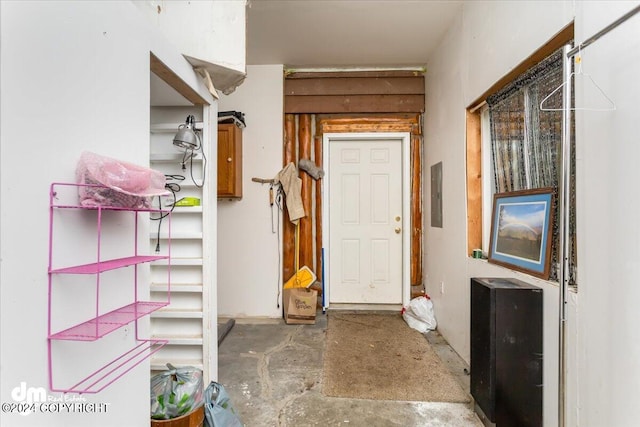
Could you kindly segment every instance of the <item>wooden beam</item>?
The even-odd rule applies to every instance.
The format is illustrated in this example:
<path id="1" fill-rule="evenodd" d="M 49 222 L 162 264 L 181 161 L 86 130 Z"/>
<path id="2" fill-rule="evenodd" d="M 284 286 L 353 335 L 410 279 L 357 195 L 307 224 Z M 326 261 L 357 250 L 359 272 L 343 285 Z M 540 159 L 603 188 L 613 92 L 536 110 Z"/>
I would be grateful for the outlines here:
<path id="1" fill-rule="evenodd" d="M 404 123 L 419 124 L 421 116 L 415 113 L 374 113 L 360 114 L 356 113 L 348 114 L 316 114 L 316 121 L 318 124 L 325 123 L 369 123 L 373 124 L 382 123 Z"/>
<path id="2" fill-rule="evenodd" d="M 413 133 L 415 126 L 407 123 L 383 123 L 379 125 L 373 125 L 365 123 L 360 124 L 327 124 L 323 127 L 323 131 L 327 133 L 354 132 L 406 132 Z"/>
<path id="3" fill-rule="evenodd" d="M 355 112 L 362 113 L 395 113 L 424 112 L 425 104 L 425 95 L 404 94 L 384 95 L 369 95 L 319 96 L 315 95 L 311 96 L 285 96 L 285 113 L 295 113 L 299 114 L 310 113 L 351 113 Z"/>
<path id="4" fill-rule="evenodd" d="M 287 165 L 291 162 L 296 163 L 296 121 L 296 116 L 293 114 L 285 114 L 285 133 L 284 137 L 283 158 L 283 167 Z"/>
<path id="5" fill-rule="evenodd" d="M 286 202 L 283 207 L 283 234 L 282 238 L 283 244 L 282 264 L 283 272 L 283 283 L 287 281 L 295 272 L 294 264 L 295 240 L 295 227 L 291 222 L 286 207 Z M 296 140 L 296 130 L 295 115 L 285 114 L 283 153 L 283 167 L 291 162 L 295 162 L 296 152 L 295 144 Z"/>
<path id="6" fill-rule="evenodd" d="M 411 241 L 410 250 L 410 255 L 411 259 L 410 268 L 411 286 L 417 286 L 422 284 L 423 266 L 423 254 L 422 250 L 423 228 L 423 212 L 422 208 L 423 204 L 422 191 L 422 137 L 419 135 L 412 135 L 410 152 L 411 158 L 411 197 L 411 232 L 410 237 Z"/>
<path id="7" fill-rule="evenodd" d="M 336 132 L 334 133 L 345 132 L 409 132 L 417 135 L 421 134 L 420 119 L 420 115 L 415 113 L 405 113 L 401 114 L 373 114 L 365 116 L 355 115 L 351 116 L 347 115 L 342 115 L 324 114 L 316 116 L 317 128 L 323 133 Z"/>
<path id="8" fill-rule="evenodd" d="M 389 95 L 396 94 L 419 94 L 424 95 L 425 91 L 425 84 L 424 79 L 421 75 L 420 77 L 385 77 L 365 78 L 361 77 L 353 78 L 336 78 L 328 79 L 324 78 L 306 79 L 285 79 L 284 88 L 285 96 L 335 95 L 368 95 L 385 94 Z"/>
<path id="9" fill-rule="evenodd" d="M 471 256 L 473 249 L 477 249 L 482 248 L 482 156 L 481 124 L 480 114 L 467 111 L 466 116 L 466 149 L 467 191 L 468 253 Z"/>
<path id="10" fill-rule="evenodd" d="M 312 179 L 305 171 L 300 171 L 300 176 L 302 180 L 302 187 L 301 196 L 306 216 L 300 219 L 300 227 L 299 246 L 300 252 L 299 257 L 300 263 L 299 268 L 306 265 L 314 271 L 313 238 L 313 233 L 312 202 Z M 299 116 L 298 133 L 299 159 L 311 159 L 312 124 L 311 115 L 307 114 L 303 114 Z"/>
<path id="11" fill-rule="evenodd" d="M 190 86 L 168 67 L 156 56 L 150 51 L 150 70 L 189 101 L 196 105 L 209 105 L 209 102 L 203 98 Z"/>
<path id="12" fill-rule="evenodd" d="M 372 70 L 368 71 L 335 71 L 331 72 L 327 71 L 322 72 L 302 72 L 288 71 L 285 76 L 286 79 L 305 79 L 328 78 L 337 78 L 354 77 L 352 78 L 365 77 L 371 78 L 380 77 L 411 77 L 424 76 L 424 70 Z"/>

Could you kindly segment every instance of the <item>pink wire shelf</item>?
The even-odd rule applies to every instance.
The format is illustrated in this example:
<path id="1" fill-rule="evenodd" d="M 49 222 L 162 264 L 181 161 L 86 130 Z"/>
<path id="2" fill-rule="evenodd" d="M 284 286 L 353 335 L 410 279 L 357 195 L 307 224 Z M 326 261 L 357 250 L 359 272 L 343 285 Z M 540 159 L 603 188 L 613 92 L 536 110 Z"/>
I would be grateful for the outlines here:
<path id="1" fill-rule="evenodd" d="M 170 261 L 171 211 L 138 203 L 132 208 L 113 206 L 84 206 L 79 199 L 81 189 L 92 191 L 102 190 L 100 185 L 82 184 L 53 183 L 50 190 L 49 217 L 48 320 L 48 355 L 49 387 L 50 391 L 84 393 L 98 393 L 130 371 L 163 347 L 169 341 L 162 339 L 141 339 L 138 334 L 138 319 L 170 304 Z M 75 384 L 69 387 L 54 386 L 54 351 L 66 348 L 60 341 L 70 341 L 93 342 L 129 323 L 135 331 L 135 346 L 97 369 L 82 379 L 66 382 Z M 101 285 L 101 273 L 108 271 L 159 260 L 169 260 L 167 272 L 167 301 L 140 301 L 138 290 L 139 268 L 133 268 L 131 282 L 133 290 L 133 302 L 104 314 L 100 314 Z M 90 215 L 89 219 L 95 219 L 96 231 L 95 262 L 61 268 L 54 268 L 53 255 L 54 219 L 64 216 L 60 211 L 54 214 L 57 209 L 76 209 L 97 211 L 96 215 Z M 56 274 L 79 274 L 94 275 L 95 296 L 93 317 L 59 332 L 52 333 L 52 303 L 53 281 Z M 133 213 L 130 217 L 134 227 L 131 243 L 121 248 L 125 255 L 127 250 L 129 256 L 120 258 L 103 260 L 101 256 L 103 211 L 120 211 Z M 167 255 L 138 255 L 138 236 L 140 212 L 148 212 L 160 214 L 157 219 L 167 218 L 168 234 Z M 91 243 L 78 249 L 85 252 L 94 243 Z M 70 233 L 68 229 L 66 234 L 61 234 L 68 239 Z M 65 353 L 64 357 L 74 355 Z M 106 280 L 106 287 L 111 282 Z M 92 303 L 86 300 L 85 305 Z M 63 376 L 68 379 L 68 373 Z M 74 243 L 67 241 L 67 245 Z M 113 238 L 110 242 L 113 247 Z M 81 262 L 85 260 L 75 259 Z"/>
<path id="2" fill-rule="evenodd" d="M 163 347 L 169 341 L 165 340 L 139 340 L 139 343 L 129 351 L 119 356 L 107 364 L 82 379 L 73 386 L 66 388 L 53 386 L 53 377 L 50 374 L 50 390 L 55 392 L 89 394 L 93 394 L 98 393 L 111 384 L 123 376 Z"/>
<path id="3" fill-rule="evenodd" d="M 168 305 L 168 302 L 137 302 L 122 307 L 79 324 L 50 336 L 49 339 L 56 340 L 89 341 L 94 341 L 121 327 Z"/>
<path id="4" fill-rule="evenodd" d="M 122 258 L 104 261 L 82 265 L 64 268 L 51 270 L 50 273 L 57 274 L 94 274 L 129 266 L 159 260 L 168 259 L 168 256 L 133 256 Z"/>
<path id="5" fill-rule="evenodd" d="M 147 208 L 132 208 L 113 206 L 85 206 L 81 205 L 61 204 L 52 204 L 51 207 L 58 209 L 71 209 L 94 210 L 114 211 L 137 212 L 162 213 L 166 213 L 170 211 L 169 209 Z"/>
<path id="6" fill-rule="evenodd" d="M 160 213 L 164 214 L 171 211 L 168 209 L 164 209 L 151 206 L 138 206 L 134 207 L 130 206 L 109 205 L 110 200 L 103 200 L 104 203 L 94 202 L 98 204 L 82 204 L 78 199 L 79 192 L 84 191 L 94 191 L 105 190 L 110 191 L 109 187 L 97 184 L 65 183 L 57 182 L 50 185 L 50 208 L 94 210 L 119 211 Z M 166 193 L 160 194 L 160 196 L 168 196 L 171 194 L 167 189 Z M 63 196 L 64 201 L 58 201 L 58 196 Z M 146 197 L 139 197 L 142 199 Z"/>

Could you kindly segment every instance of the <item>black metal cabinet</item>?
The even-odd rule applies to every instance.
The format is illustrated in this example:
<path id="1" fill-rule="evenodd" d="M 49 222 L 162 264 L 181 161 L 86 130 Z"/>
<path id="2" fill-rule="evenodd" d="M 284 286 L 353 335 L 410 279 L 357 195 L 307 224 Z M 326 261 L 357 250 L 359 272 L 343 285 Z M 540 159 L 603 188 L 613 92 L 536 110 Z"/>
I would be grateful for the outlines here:
<path id="1" fill-rule="evenodd" d="M 476 404 L 489 421 L 500 427 L 511 427 L 542 426 L 543 372 L 543 324 L 542 320 L 543 308 L 542 289 L 515 279 L 491 278 L 471 278 L 471 375 L 470 388 Z"/>

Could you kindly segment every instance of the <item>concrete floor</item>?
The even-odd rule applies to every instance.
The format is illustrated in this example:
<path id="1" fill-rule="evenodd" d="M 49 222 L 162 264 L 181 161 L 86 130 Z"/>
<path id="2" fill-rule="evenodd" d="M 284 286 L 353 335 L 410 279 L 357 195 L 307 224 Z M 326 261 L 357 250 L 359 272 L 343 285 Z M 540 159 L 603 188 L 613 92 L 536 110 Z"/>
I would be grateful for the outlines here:
<path id="1" fill-rule="evenodd" d="M 231 397 L 231 401 L 245 426 L 256 427 L 348 426 L 352 427 L 403 426 L 443 426 L 462 427 L 483 425 L 473 411 L 472 404 L 424 402 L 388 401 L 327 397 L 322 394 L 322 374 L 325 333 L 327 322 L 326 316 L 319 312 L 315 325 L 286 325 L 283 321 L 270 320 L 257 325 L 238 321 L 219 346 L 219 379 Z M 458 380 L 465 391 L 469 392 L 469 376 L 464 372 L 468 367 L 437 332 L 433 331 L 425 335 L 437 353 Z"/>

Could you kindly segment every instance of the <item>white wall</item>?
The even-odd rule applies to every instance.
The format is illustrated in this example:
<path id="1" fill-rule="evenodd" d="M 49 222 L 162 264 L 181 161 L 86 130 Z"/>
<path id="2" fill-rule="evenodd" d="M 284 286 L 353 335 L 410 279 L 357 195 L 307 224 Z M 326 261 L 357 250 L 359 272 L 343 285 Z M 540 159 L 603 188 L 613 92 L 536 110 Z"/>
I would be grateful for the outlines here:
<path id="1" fill-rule="evenodd" d="M 633 187 L 640 178 L 636 160 L 640 154 L 636 128 L 638 87 L 635 83 L 639 72 L 640 16 L 636 17 L 583 51 L 583 67 L 617 104 L 616 112 L 580 112 L 576 114 L 577 138 L 577 176 L 579 292 L 569 294 L 567 329 L 567 426 L 628 426 L 637 424 L 636 406 L 640 380 L 640 334 L 636 325 L 640 319 L 636 306 L 640 296 L 636 278 L 640 269 L 636 251 L 640 230 L 636 219 L 640 202 L 633 195 Z M 548 40 L 575 17 L 577 41 L 584 40 L 639 3 L 635 2 L 465 2 L 462 18 L 451 29 L 429 61 L 426 80 L 427 100 L 425 119 L 425 170 L 438 161 L 443 161 L 443 181 L 444 225 L 442 229 L 426 227 L 426 291 L 433 297 L 440 331 L 462 357 L 469 359 L 469 278 L 479 276 L 516 277 L 541 287 L 544 291 L 544 426 L 557 426 L 558 327 L 558 289 L 556 284 L 545 282 L 478 260 L 466 258 L 466 214 L 464 110 L 489 87 Z M 592 101 L 596 93 L 580 79 L 576 91 L 576 103 Z M 425 217 L 430 218 L 429 203 L 425 207 Z M 429 200 L 429 188 L 425 186 L 425 201 Z"/>
<path id="2" fill-rule="evenodd" d="M 526 0 L 524 1 L 474 1 L 466 2 L 463 8 L 463 26 L 459 48 L 463 56 L 464 64 L 462 72 L 463 96 L 466 107 L 483 93 L 501 77 L 505 75 L 542 45 L 571 21 L 574 13 L 573 1 L 565 0 Z"/>
<path id="3" fill-rule="evenodd" d="M 1 8 L 1 156 L 1 231 L 0 252 L 1 354 L 1 402 L 12 402 L 11 391 L 23 382 L 29 387 L 48 387 L 47 349 L 48 190 L 51 182 L 73 182 L 75 166 L 81 152 L 87 150 L 143 165 L 148 164 L 149 138 L 149 54 L 150 49 L 205 98 L 212 100 L 184 58 L 152 30 L 130 2 L 3 2 Z M 1 412 L 0 425 L 16 426 L 120 426 L 149 425 L 149 366 L 147 361 L 97 395 L 82 395 L 86 402 L 109 404 L 106 413 L 35 413 L 25 416 Z M 76 364 L 81 365 L 107 349 L 132 347 L 131 332 L 121 329 L 94 343 L 85 343 L 89 353 Z M 67 298 L 59 317 L 68 319 L 82 302 L 80 298 Z M 78 225 L 80 232 L 94 233 L 93 227 Z M 130 230 L 124 229 L 120 238 L 131 239 Z M 62 394 L 49 392 L 48 397 L 61 398 Z M 77 353 L 71 351 L 66 359 L 72 361 Z"/>
<path id="4" fill-rule="evenodd" d="M 616 110 L 609 112 L 578 111 L 576 115 L 577 137 L 578 246 L 580 290 L 578 294 L 580 315 L 577 355 L 579 362 L 579 423 L 585 426 L 637 426 L 638 395 L 640 391 L 640 331 L 637 325 L 640 321 L 638 277 L 640 273 L 640 262 L 636 253 L 640 234 L 638 219 L 640 203 L 636 193 L 640 175 L 637 160 L 640 156 L 640 142 L 638 136 L 638 111 L 640 63 L 640 14 L 628 21 L 582 51 L 583 69 L 616 104 Z M 636 1 L 623 2 L 582 2 L 576 18 L 576 38 L 581 41 L 594 34 L 640 3 Z M 596 107 L 602 104 L 598 91 L 584 77 L 576 79 L 576 107 Z"/>
<path id="5" fill-rule="evenodd" d="M 221 65 L 244 73 L 246 66 L 246 27 L 245 22 L 246 0 L 186 1 L 170 1 L 156 0 L 146 1 L 134 0 L 134 3 L 145 15 L 153 23 L 174 43 L 181 53 L 204 61 Z"/>
<path id="6" fill-rule="evenodd" d="M 279 318 L 282 314 L 278 290 L 282 282 L 279 263 L 279 243 L 281 235 L 272 233 L 271 210 L 269 206 L 268 185 L 252 182 L 251 177 L 272 178 L 282 169 L 283 121 L 283 65 L 266 65 L 262 66 L 248 66 L 246 82 L 229 96 L 222 96 L 219 102 L 219 111 L 239 110 L 245 114 L 247 126 L 243 131 L 243 199 L 237 200 L 218 199 L 218 316 L 241 318 L 246 317 L 264 317 Z M 274 208 L 274 225 L 279 216 Z"/>
<path id="7" fill-rule="evenodd" d="M 194 67 L 203 68 L 208 72 L 215 87 L 214 96 L 218 96 L 218 91 L 228 94 L 233 92 L 244 80 L 246 72 L 246 0 L 185 1 L 143 0 L 132 0 L 150 23 L 169 39 Z"/>
<path id="8" fill-rule="evenodd" d="M 464 6 L 463 15 L 450 30 L 436 52 L 429 58 L 426 79 L 427 102 L 425 117 L 425 173 L 433 164 L 443 161 L 443 228 L 426 227 L 426 288 L 439 303 L 443 324 L 439 322 L 449 341 L 464 358 L 469 356 L 468 321 L 468 273 L 459 267 L 461 262 L 473 265 L 483 261 L 469 260 L 466 251 L 467 243 L 466 220 L 465 108 L 490 86 L 538 48 L 570 21 L 571 15 L 564 12 L 563 2 L 552 2 L 558 10 L 551 10 L 549 2 L 518 2 L 516 7 L 515 2 L 470 2 Z M 513 19 L 509 14 L 518 14 L 523 7 L 527 10 L 528 21 Z M 430 218 L 430 206 L 428 202 L 425 206 L 426 218 Z M 425 189 L 425 200 L 429 200 L 429 185 Z M 444 294 L 440 291 L 444 281 Z M 499 37 L 508 33 L 510 37 Z"/>
<path id="9" fill-rule="evenodd" d="M 558 294 L 556 286 L 473 258 L 468 258 L 466 226 L 465 109 L 466 104 L 461 90 L 463 67 L 469 66 L 458 47 L 461 43 L 462 20 L 458 20 L 435 55 L 430 59 L 426 79 L 427 103 L 425 115 L 425 173 L 429 174 L 431 165 L 443 161 L 443 228 L 430 227 L 430 203 L 425 204 L 425 281 L 426 291 L 432 298 L 438 323 L 438 330 L 462 358 L 469 362 L 470 348 L 470 277 L 515 277 L 543 288 L 544 322 L 544 349 L 545 355 L 543 379 L 545 385 L 544 402 L 545 425 L 556 418 L 558 326 Z M 424 200 L 430 200 L 430 179 L 425 175 Z"/>
<path id="10" fill-rule="evenodd" d="M 572 20 L 571 2 L 499 2 L 481 1 L 465 3 L 462 16 L 455 23 L 427 63 L 425 129 L 425 173 L 429 173 L 431 165 L 443 161 L 443 228 L 429 227 L 430 203 L 426 203 L 425 283 L 427 293 L 433 298 L 439 330 L 456 351 L 468 362 L 470 351 L 470 277 L 515 277 L 541 287 L 544 291 L 544 424 L 553 426 L 557 418 L 558 286 L 490 264 L 485 261 L 468 258 L 467 252 L 466 172 L 465 159 L 465 109 L 488 88 L 542 45 Z M 428 175 L 425 180 L 425 201 L 431 200 Z"/>

